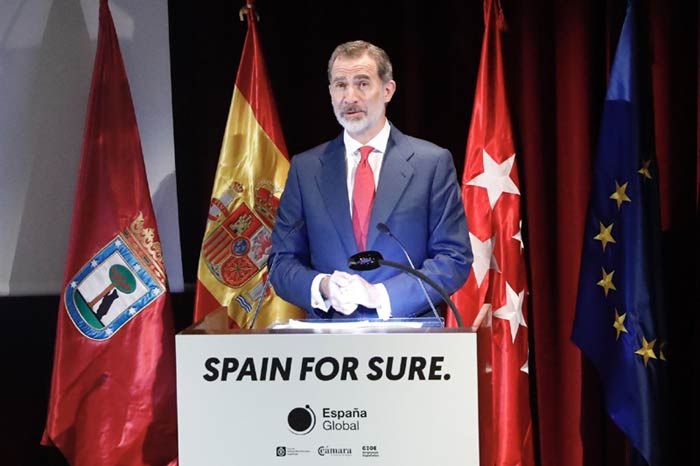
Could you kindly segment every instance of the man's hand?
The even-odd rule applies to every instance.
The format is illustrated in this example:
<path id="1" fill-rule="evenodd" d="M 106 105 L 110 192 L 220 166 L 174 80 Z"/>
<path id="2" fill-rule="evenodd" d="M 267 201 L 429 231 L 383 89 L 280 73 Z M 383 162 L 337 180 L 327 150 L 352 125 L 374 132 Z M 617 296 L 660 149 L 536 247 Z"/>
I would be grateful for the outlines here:
<path id="1" fill-rule="evenodd" d="M 322 297 L 330 301 L 332 307 L 337 311 L 345 315 L 350 315 L 357 309 L 357 303 L 350 302 L 347 298 L 347 294 L 344 290 L 352 279 L 353 275 L 340 271 L 336 271 L 330 276 L 325 277 L 321 280 L 320 289 Z"/>
<path id="2" fill-rule="evenodd" d="M 358 275 L 349 275 L 349 278 L 345 281 L 344 285 L 341 289 L 341 292 L 345 301 L 349 302 L 369 308 L 377 308 L 381 303 L 381 293 L 376 285 L 372 285 L 360 276 Z"/>
<path id="3" fill-rule="evenodd" d="M 349 315 L 353 313 L 359 305 L 369 308 L 377 309 L 380 318 L 387 320 L 390 316 L 389 300 L 385 288 L 381 285 L 375 285 L 371 284 L 358 275 L 354 275 L 340 271 L 335 271 L 332 275 L 324 277 L 321 281 L 319 286 L 322 298 L 330 302 L 331 306 L 337 311 L 345 315 Z"/>

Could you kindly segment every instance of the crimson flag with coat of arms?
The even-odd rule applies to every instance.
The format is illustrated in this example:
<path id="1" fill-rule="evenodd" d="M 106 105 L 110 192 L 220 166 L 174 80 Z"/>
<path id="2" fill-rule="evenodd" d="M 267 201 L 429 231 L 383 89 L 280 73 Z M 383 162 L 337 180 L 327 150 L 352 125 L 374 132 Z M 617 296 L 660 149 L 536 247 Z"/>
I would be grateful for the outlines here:
<path id="1" fill-rule="evenodd" d="M 53 371 L 47 419 L 42 444 L 57 446 L 72 466 L 172 465 L 177 463 L 177 438 L 175 382 L 174 333 L 165 268 L 148 185 L 136 119 L 126 74 L 112 17 L 106 0 L 100 0 L 98 40 L 87 114 L 57 326 Z"/>

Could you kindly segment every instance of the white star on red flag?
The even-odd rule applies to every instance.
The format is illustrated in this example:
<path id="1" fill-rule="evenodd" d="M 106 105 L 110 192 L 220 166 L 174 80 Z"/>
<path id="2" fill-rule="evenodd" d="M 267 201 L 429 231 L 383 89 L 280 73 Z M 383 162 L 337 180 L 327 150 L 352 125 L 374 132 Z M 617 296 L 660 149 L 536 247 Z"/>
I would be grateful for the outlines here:
<path id="1" fill-rule="evenodd" d="M 511 171 L 515 158 L 515 153 L 499 164 L 484 148 L 482 152 L 484 171 L 467 182 L 468 185 L 486 188 L 491 208 L 493 209 L 496 203 L 504 192 L 513 194 L 520 195 L 520 191 L 510 176 Z"/>
<path id="2" fill-rule="evenodd" d="M 527 356 L 525 361 L 523 365 L 520 369 L 523 372 L 527 374 L 529 374 L 529 350 L 528 348 Z"/>
<path id="3" fill-rule="evenodd" d="M 522 310 L 524 299 L 524 290 L 517 292 L 512 289 L 509 283 L 506 282 L 506 304 L 493 312 L 493 317 L 509 321 L 512 340 L 514 344 L 520 326 L 527 327 Z"/>
<path id="4" fill-rule="evenodd" d="M 518 232 L 514 235 L 513 234 L 512 239 L 519 241 L 520 245 L 520 249 L 521 253 L 524 248 L 524 243 L 522 237 L 522 220 L 520 220 L 519 223 L 519 228 Z"/>
<path id="5" fill-rule="evenodd" d="M 478 287 L 479 285 L 480 287 L 489 268 L 500 272 L 496 259 L 493 253 L 494 244 L 496 239 L 495 236 L 484 241 L 480 241 L 478 237 L 469 232 L 469 236 L 472 249 L 473 259 L 472 267 Z"/>

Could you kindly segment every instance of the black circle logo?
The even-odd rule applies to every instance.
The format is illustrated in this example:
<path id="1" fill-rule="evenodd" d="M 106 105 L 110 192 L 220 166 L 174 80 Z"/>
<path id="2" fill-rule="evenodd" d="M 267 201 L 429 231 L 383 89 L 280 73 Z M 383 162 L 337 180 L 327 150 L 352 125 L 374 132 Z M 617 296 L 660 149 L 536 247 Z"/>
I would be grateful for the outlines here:
<path id="1" fill-rule="evenodd" d="M 291 432 L 298 435 L 305 435 L 312 431 L 315 425 L 316 419 L 315 414 L 308 404 L 304 407 L 298 407 L 291 410 L 288 415 L 287 420 Z"/>

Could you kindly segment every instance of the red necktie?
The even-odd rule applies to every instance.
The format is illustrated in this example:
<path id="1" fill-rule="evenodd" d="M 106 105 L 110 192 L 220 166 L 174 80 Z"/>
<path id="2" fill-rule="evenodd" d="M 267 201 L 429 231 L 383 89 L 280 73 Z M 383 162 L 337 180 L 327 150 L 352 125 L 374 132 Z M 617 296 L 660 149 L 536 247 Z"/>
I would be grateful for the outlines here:
<path id="1" fill-rule="evenodd" d="M 357 245 L 360 251 L 365 251 L 371 213 L 375 195 L 375 184 L 373 172 L 368 162 L 368 156 L 375 149 L 370 146 L 363 146 L 359 148 L 361 159 L 356 170 L 354 180 L 352 217 L 353 229 Z"/>

